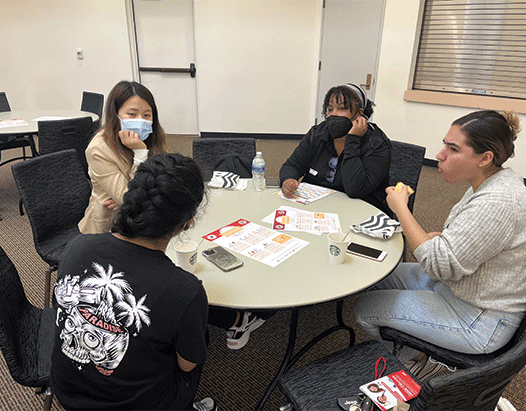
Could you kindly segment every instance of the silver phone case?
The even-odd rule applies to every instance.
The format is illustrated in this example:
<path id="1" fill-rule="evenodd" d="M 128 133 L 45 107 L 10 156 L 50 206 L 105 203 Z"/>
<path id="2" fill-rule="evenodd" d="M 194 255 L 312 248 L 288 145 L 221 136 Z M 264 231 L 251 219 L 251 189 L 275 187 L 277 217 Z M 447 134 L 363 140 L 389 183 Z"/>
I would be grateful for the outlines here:
<path id="1" fill-rule="evenodd" d="M 224 248 L 220 246 L 216 246 L 205 250 L 204 249 L 202 253 L 204 257 L 215 265 L 222 270 L 226 272 L 231 271 L 244 265 L 244 263 L 234 255 Z"/>

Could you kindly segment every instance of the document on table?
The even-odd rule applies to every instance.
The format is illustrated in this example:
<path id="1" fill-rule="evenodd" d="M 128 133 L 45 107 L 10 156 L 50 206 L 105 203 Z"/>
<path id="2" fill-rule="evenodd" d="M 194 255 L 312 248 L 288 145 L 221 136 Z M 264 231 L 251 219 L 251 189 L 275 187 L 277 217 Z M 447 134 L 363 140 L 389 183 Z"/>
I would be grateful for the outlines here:
<path id="1" fill-rule="evenodd" d="M 302 182 L 294 194 L 292 198 L 288 198 L 284 196 L 282 190 L 273 194 L 278 197 L 301 204 L 306 205 L 322 198 L 330 195 L 336 192 L 335 191 L 324 187 L 314 185 L 307 183 Z"/>
<path id="2" fill-rule="evenodd" d="M 50 116 L 44 116 L 31 120 L 34 121 L 47 121 L 60 120 L 69 119 L 72 117 L 68 117 Z"/>
<path id="3" fill-rule="evenodd" d="M 234 251 L 270 266 L 275 267 L 310 243 L 308 242 L 251 222 L 245 219 L 241 219 L 210 233 L 202 237 L 229 250 Z"/>
<path id="4" fill-rule="evenodd" d="M 21 119 L 12 119 L 10 120 L 0 120 L 0 128 L 3 127 L 8 127 L 19 126 L 28 125 L 28 123 Z"/>
<path id="5" fill-rule="evenodd" d="M 340 232 L 341 230 L 338 214 L 334 213 L 312 212 L 302 210 L 291 207 L 284 206 L 279 208 L 261 221 L 271 224 L 274 230 L 301 231 L 319 235 L 323 233 Z"/>

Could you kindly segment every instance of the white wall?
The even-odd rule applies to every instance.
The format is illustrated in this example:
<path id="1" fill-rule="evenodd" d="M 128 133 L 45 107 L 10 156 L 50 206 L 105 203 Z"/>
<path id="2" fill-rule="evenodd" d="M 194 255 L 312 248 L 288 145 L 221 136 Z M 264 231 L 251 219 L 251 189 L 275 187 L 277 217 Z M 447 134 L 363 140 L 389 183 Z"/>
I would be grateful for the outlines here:
<path id="1" fill-rule="evenodd" d="M 409 77 L 419 9 L 419 0 L 387 0 L 381 48 L 375 101 L 377 105 L 374 116 L 374 120 L 385 132 L 391 139 L 427 146 L 426 158 L 435 159 L 436 154 L 442 147 L 442 140 L 454 120 L 476 109 L 410 102 L 403 100 Z M 516 141 L 516 156 L 504 164 L 526 178 L 526 163 L 521 159 L 526 158 L 526 138 L 523 131 Z M 526 128 L 526 115 L 520 115 L 523 128 Z"/>
<path id="2" fill-rule="evenodd" d="M 200 129 L 204 131 L 217 131 L 271 133 L 305 133 L 314 122 L 316 98 L 322 0 L 195 0 L 196 66 L 198 70 L 198 109 Z"/>
<path id="3" fill-rule="evenodd" d="M 131 79 L 131 61 L 126 22 L 125 5 L 123 0 L 0 0 L 0 91 L 6 91 L 12 110 L 26 110 L 47 108 L 66 109 L 80 107 L 83 90 L 108 94 L 114 84 L 123 79 Z M 84 60 L 76 60 L 76 48 L 83 48 Z"/>
<path id="4" fill-rule="evenodd" d="M 304 133 L 314 122 L 322 7 L 322 0 L 195 0 L 196 62 L 198 69 L 198 105 L 201 131 L 219 131 L 277 133 Z M 0 91 L 6 91 L 13 110 L 79 107 L 83 89 L 107 94 L 116 81 L 132 78 L 132 66 L 127 32 L 125 0 L 0 0 Z M 409 102 L 402 100 L 408 81 L 419 7 L 419 0 L 387 0 L 375 100 L 377 104 L 374 119 L 391 139 L 427 146 L 426 158 L 433 158 L 442 146 L 442 139 L 452 121 L 474 109 Z M 516 157 L 505 163 L 526 177 L 526 163 L 519 160 L 526 157 L 526 142 L 523 132 L 516 143 Z M 76 60 L 76 48 L 84 49 L 84 60 Z M 520 116 L 526 129 L 526 116 Z"/>

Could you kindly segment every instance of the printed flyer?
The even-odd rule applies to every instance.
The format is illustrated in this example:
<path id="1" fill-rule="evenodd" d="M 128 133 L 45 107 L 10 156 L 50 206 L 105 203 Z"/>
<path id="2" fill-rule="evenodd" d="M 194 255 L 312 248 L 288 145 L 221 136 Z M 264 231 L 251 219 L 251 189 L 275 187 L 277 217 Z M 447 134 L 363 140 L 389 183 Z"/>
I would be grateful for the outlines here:
<path id="1" fill-rule="evenodd" d="M 315 201 L 335 193 L 335 191 L 324 187 L 318 186 L 311 184 L 302 182 L 294 194 L 292 198 L 288 198 L 284 196 L 282 190 L 281 190 L 273 194 L 278 197 L 304 205 L 310 204 Z"/>
<path id="2" fill-rule="evenodd" d="M 360 387 L 360 390 L 366 394 L 382 411 L 388 410 L 394 407 L 398 401 L 406 402 L 411 399 L 417 396 L 421 387 L 403 370 L 399 371 L 384 377 L 382 377 Z"/>
<path id="3" fill-rule="evenodd" d="M 211 233 L 202 237 L 227 249 L 261 262 L 270 266 L 275 267 L 310 243 L 308 242 L 254 223 L 244 219 L 240 219 Z"/>
<path id="4" fill-rule="evenodd" d="M 21 119 L 14 119 L 10 120 L 0 120 L 0 127 L 8 127 L 19 126 L 28 125 L 28 123 Z"/>
<path id="5" fill-rule="evenodd" d="M 290 207 L 283 206 L 276 210 L 261 221 L 271 223 L 274 230 L 299 231 L 320 235 L 323 233 L 340 232 L 341 230 L 338 214 L 334 213 L 318 212 L 314 212 L 306 211 Z"/>

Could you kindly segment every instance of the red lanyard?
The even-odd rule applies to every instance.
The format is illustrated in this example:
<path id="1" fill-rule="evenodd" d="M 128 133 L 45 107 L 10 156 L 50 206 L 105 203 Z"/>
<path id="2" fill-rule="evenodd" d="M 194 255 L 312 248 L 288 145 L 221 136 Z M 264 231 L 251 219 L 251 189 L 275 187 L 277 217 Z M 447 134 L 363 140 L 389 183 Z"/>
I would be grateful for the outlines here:
<path id="1" fill-rule="evenodd" d="M 386 368 L 386 361 L 384 357 L 380 357 L 376 362 L 375 367 L 375 380 L 381 377 Z M 378 373 L 378 369 L 379 365 L 382 361 L 383 362 L 383 366 L 382 370 Z"/>

